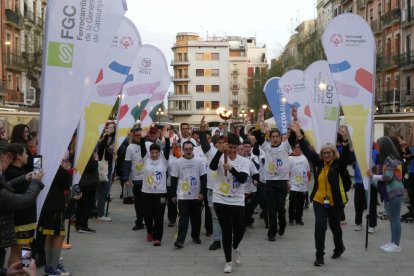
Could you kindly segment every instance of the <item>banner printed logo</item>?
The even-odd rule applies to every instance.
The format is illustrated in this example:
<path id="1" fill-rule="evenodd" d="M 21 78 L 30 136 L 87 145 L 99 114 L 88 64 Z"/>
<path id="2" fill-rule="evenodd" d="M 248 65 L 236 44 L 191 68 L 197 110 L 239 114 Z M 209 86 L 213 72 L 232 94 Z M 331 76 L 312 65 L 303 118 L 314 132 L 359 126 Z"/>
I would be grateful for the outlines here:
<path id="1" fill-rule="evenodd" d="M 288 95 L 293 89 L 291 85 L 284 85 L 283 89 Z"/>
<path id="2" fill-rule="evenodd" d="M 151 59 L 149 58 L 143 58 L 142 60 L 142 64 L 143 66 L 148 68 L 149 67 L 151 66 Z"/>
<path id="3" fill-rule="evenodd" d="M 134 42 L 133 44 L 133 39 L 130 37 L 126 37 L 126 36 L 122 38 L 120 42 L 122 46 L 124 49 L 128 49 L 129 47 L 133 46 Z"/>
<path id="4" fill-rule="evenodd" d="M 342 45 L 343 40 L 342 36 L 339 34 L 333 34 L 330 39 L 331 43 L 333 43 L 337 48 L 341 43 Z"/>
<path id="5" fill-rule="evenodd" d="M 49 47 L 47 61 L 47 65 L 50 66 L 72 68 L 72 64 L 74 51 L 74 44 L 69 43 L 49 42 Z"/>
<path id="6" fill-rule="evenodd" d="M 329 120 L 336 121 L 337 119 L 337 111 L 338 111 L 337 107 L 327 106 L 325 106 L 324 113 L 324 118 L 325 120 Z"/>

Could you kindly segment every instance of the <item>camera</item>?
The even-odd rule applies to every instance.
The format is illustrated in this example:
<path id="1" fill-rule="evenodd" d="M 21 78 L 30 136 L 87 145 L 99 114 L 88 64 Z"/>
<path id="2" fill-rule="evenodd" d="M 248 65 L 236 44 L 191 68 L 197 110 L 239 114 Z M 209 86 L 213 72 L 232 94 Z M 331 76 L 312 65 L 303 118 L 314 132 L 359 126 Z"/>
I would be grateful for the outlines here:
<path id="1" fill-rule="evenodd" d="M 29 266 L 31 262 L 31 248 L 29 247 L 22 247 L 21 252 L 21 261 L 22 267 L 29 267 Z"/>

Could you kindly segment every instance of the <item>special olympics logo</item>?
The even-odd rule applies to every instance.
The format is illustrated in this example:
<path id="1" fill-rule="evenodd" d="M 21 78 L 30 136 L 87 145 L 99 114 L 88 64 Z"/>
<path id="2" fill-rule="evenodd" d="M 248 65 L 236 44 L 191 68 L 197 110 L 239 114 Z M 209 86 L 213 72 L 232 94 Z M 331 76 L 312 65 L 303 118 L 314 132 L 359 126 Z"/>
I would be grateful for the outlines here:
<path id="1" fill-rule="evenodd" d="M 120 42 L 122 46 L 124 49 L 128 49 L 129 47 L 133 45 L 133 39 L 130 37 L 128 37 L 124 36 L 121 40 Z"/>
<path id="2" fill-rule="evenodd" d="M 145 67 L 150 67 L 151 65 L 151 59 L 149 58 L 144 58 L 143 57 L 142 62 L 141 64 Z"/>
<path id="3" fill-rule="evenodd" d="M 291 85 L 284 85 L 283 90 L 284 91 L 289 94 L 292 90 L 293 89 Z"/>
<path id="4" fill-rule="evenodd" d="M 334 44 L 337 48 L 343 41 L 343 39 L 341 35 L 339 34 L 333 34 L 330 39 L 330 42 Z"/>

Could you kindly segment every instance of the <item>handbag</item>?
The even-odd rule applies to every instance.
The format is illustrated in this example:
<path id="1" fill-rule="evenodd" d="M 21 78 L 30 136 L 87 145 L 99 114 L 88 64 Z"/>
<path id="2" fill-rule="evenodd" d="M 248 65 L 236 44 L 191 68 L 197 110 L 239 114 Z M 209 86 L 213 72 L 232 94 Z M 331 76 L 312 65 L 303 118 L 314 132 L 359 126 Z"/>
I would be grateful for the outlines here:
<path id="1" fill-rule="evenodd" d="M 123 204 L 130 205 L 134 204 L 134 201 L 133 190 L 132 186 L 128 186 L 124 185 L 123 190 Z"/>
<path id="2" fill-rule="evenodd" d="M 102 161 L 98 161 L 99 180 L 101 182 L 108 182 L 108 162 L 104 160 L 100 160 Z"/>

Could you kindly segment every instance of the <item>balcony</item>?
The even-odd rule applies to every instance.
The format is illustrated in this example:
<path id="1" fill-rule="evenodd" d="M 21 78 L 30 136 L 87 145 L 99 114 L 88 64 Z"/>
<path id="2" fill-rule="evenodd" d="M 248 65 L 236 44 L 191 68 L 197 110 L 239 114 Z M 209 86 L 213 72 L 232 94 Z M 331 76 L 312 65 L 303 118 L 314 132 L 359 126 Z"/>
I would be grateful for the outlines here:
<path id="1" fill-rule="evenodd" d="M 25 71 L 26 67 L 26 65 L 25 61 L 21 55 L 19 55 L 11 53 L 7 53 L 3 54 L 3 60 L 4 66 L 6 69 L 10 69 L 20 71 Z"/>
<path id="2" fill-rule="evenodd" d="M 177 100 L 182 100 L 191 101 L 192 99 L 192 95 L 190 93 L 182 94 L 175 93 L 171 93 L 168 95 L 168 99 L 169 101 L 172 100 L 176 101 Z"/>
<path id="3" fill-rule="evenodd" d="M 231 89 L 232 91 L 236 91 L 240 90 L 240 88 L 239 84 L 232 84 Z"/>
<path id="4" fill-rule="evenodd" d="M 185 81 L 190 81 L 190 79 L 188 75 L 180 75 L 172 77 L 172 81 L 174 82 Z"/>
<path id="5" fill-rule="evenodd" d="M 381 34 L 381 28 L 382 28 L 381 24 L 381 20 L 373 20 L 371 23 L 371 28 L 375 35 L 376 34 Z"/>
<path id="6" fill-rule="evenodd" d="M 187 58 L 180 58 L 182 59 L 177 59 L 171 60 L 171 64 L 170 64 L 171 66 L 178 65 L 189 65 L 190 63 Z"/>
<path id="7" fill-rule="evenodd" d="M 410 7 L 407 9 L 403 9 L 401 15 L 401 27 L 404 28 L 405 28 L 412 25 L 414 22 L 414 7 Z"/>
<path id="8" fill-rule="evenodd" d="M 24 96 L 22 92 L 17 90 L 6 89 L 5 91 L 4 100 L 5 98 L 5 103 L 10 104 L 23 104 L 24 102 Z"/>
<path id="9" fill-rule="evenodd" d="M 409 70 L 414 68 L 414 51 L 410 51 L 399 55 L 398 62 L 399 67 L 403 70 Z"/>
<path id="10" fill-rule="evenodd" d="M 6 15 L 6 24 L 9 24 L 18 28 L 23 28 L 23 21 L 22 17 L 19 13 L 15 11 L 10 9 L 6 9 L 5 11 Z"/>
<path id="11" fill-rule="evenodd" d="M 33 13 L 34 12 L 29 11 L 25 11 L 24 14 L 25 23 L 29 23 L 33 25 L 35 24 L 35 17 Z"/>
<path id="12" fill-rule="evenodd" d="M 391 55 L 387 55 L 379 56 L 377 59 L 377 69 L 380 70 L 389 70 L 398 67 L 399 56 L 396 54 L 389 54 Z"/>
<path id="13" fill-rule="evenodd" d="M 367 1 L 365 0 L 358 0 L 357 3 L 357 9 L 364 9 L 366 7 Z"/>
<path id="14" fill-rule="evenodd" d="M 35 25 L 41 29 L 43 29 L 44 23 L 44 18 L 40 17 L 36 17 L 35 20 Z"/>
<path id="15" fill-rule="evenodd" d="M 401 10 L 398 8 L 396 8 L 386 13 L 382 16 L 381 17 L 382 27 L 387 27 L 391 25 L 400 21 L 401 15 Z"/>

